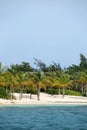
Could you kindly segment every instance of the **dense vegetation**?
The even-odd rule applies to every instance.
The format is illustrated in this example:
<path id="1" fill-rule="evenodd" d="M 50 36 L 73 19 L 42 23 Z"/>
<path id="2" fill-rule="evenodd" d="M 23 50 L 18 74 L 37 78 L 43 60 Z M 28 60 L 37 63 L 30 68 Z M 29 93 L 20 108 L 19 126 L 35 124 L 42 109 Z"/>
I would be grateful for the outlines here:
<path id="1" fill-rule="evenodd" d="M 30 95 L 35 94 L 37 94 L 37 98 L 39 101 L 40 97 L 40 92 L 46 92 L 52 94 L 61 94 L 64 96 L 65 94 L 69 95 L 80 95 L 87 96 L 87 61 L 86 57 L 82 54 L 80 54 L 80 64 L 78 65 L 74 65 L 74 64 L 65 69 L 66 68 L 62 69 L 60 65 L 60 64 L 54 62 L 50 65 L 48 66 L 43 62 L 40 60 L 35 59 L 35 64 L 37 67 L 37 69 L 34 68 L 30 66 L 30 64 L 26 62 L 22 62 L 21 64 L 12 65 L 9 67 L 3 67 L 1 61 L 0 64 L 0 98 L 9 98 L 9 94 L 11 99 L 14 97 L 14 92 L 19 92 L 20 94 L 20 99 L 22 98 L 22 94 L 23 92 L 28 93 L 30 93 Z"/>

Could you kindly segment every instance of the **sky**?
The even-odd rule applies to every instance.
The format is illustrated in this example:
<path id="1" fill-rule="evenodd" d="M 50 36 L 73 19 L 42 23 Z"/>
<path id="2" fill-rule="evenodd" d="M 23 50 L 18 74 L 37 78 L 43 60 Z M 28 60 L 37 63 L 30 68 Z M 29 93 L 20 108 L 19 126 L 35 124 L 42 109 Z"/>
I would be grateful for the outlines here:
<path id="1" fill-rule="evenodd" d="M 87 58 L 87 0 L 13 0 L 0 0 L 0 60 L 4 65 L 19 64 L 23 61 L 28 62 L 33 66 L 34 64 L 34 58 L 39 59 L 44 62 L 48 65 L 50 65 L 53 61 L 60 64 L 62 68 L 63 67 L 67 67 L 72 65 L 73 64 L 79 65 L 80 61 L 80 54 L 84 54 Z"/>

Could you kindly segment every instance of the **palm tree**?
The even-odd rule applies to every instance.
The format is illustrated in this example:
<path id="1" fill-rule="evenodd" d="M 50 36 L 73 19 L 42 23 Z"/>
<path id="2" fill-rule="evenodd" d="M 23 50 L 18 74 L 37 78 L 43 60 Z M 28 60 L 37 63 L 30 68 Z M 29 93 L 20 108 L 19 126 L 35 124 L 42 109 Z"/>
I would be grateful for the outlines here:
<path id="1" fill-rule="evenodd" d="M 60 93 L 61 86 L 60 81 L 61 74 L 63 73 L 62 70 L 60 71 L 55 71 L 57 72 L 53 71 L 49 72 L 46 73 L 46 78 L 48 79 L 47 83 L 48 82 L 51 89 L 51 90 L 58 89 L 59 90 L 58 94 L 60 95 L 61 91 Z M 51 94 L 53 95 L 53 90 Z M 62 80 L 62 79 L 61 78 L 61 80 Z"/>
<path id="2" fill-rule="evenodd" d="M 58 81 L 59 87 L 61 87 L 63 91 L 63 98 L 65 94 L 65 88 L 69 88 L 72 84 L 72 81 L 70 79 L 70 75 L 63 72 L 60 74 L 60 78 L 59 76 Z"/>
<path id="3" fill-rule="evenodd" d="M 44 89 L 45 89 L 44 79 L 44 75 L 41 71 L 37 71 L 37 72 L 31 74 L 33 79 L 33 81 L 35 85 L 37 88 L 37 99 L 40 100 L 40 94 L 41 88 Z"/>
<path id="4" fill-rule="evenodd" d="M 5 85 L 5 79 L 3 75 L 4 74 L 0 74 L 0 87 L 5 87 L 6 83 Z"/>
<path id="5" fill-rule="evenodd" d="M 6 93 L 8 88 L 10 89 L 10 97 L 11 101 L 14 95 L 14 91 L 16 79 L 13 74 L 9 72 L 6 72 L 3 74 L 5 86 L 6 88 Z"/>
<path id="6" fill-rule="evenodd" d="M 60 83 L 58 78 L 55 78 L 53 85 L 53 89 L 54 88 L 59 90 L 58 95 L 60 95 L 61 91 L 60 93 L 61 86 L 60 88 Z"/>
<path id="7" fill-rule="evenodd" d="M 46 75 L 45 81 L 46 85 L 46 87 L 51 88 L 51 93 L 53 96 L 53 89 L 55 85 L 54 85 L 57 77 L 56 76 L 56 72 L 54 71 L 49 71 L 51 72 L 47 72 Z"/>
<path id="8" fill-rule="evenodd" d="M 31 79 L 27 79 L 24 84 L 25 87 L 28 93 L 29 91 L 30 95 L 30 100 L 32 97 L 33 92 L 34 94 L 35 87 L 33 81 Z"/>
<path id="9" fill-rule="evenodd" d="M 75 82 L 78 86 L 79 87 L 79 91 L 83 94 L 84 93 L 84 89 L 87 83 L 87 74 L 84 72 L 81 71 L 77 73 L 75 80 Z"/>
<path id="10" fill-rule="evenodd" d="M 17 81 L 19 85 L 20 89 L 19 99 L 22 99 L 23 95 L 23 88 L 25 85 L 26 74 L 22 72 L 21 72 L 17 74 Z"/>

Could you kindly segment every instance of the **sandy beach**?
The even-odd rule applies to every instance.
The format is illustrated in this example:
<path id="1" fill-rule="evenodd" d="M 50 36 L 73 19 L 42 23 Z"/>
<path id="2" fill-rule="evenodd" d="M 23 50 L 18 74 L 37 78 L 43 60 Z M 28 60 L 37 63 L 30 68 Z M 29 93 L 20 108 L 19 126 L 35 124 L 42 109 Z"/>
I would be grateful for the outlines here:
<path id="1" fill-rule="evenodd" d="M 35 105 L 40 104 L 87 104 L 87 97 L 77 96 L 73 96 L 67 95 L 69 96 L 65 95 L 65 97 L 62 97 L 62 95 L 52 95 L 44 93 L 40 93 L 40 99 L 38 102 L 37 97 L 36 95 L 32 95 L 32 97 L 30 100 L 29 96 L 31 95 L 27 94 L 23 94 L 23 97 L 20 101 L 19 98 L 19 94 L 17 93 L 14 94 L 16 98 L 16 100 L 12 100 L 0 99 L 0 104 L 9 104 L 7 105 L 12 104 L 37 104 Z"/>

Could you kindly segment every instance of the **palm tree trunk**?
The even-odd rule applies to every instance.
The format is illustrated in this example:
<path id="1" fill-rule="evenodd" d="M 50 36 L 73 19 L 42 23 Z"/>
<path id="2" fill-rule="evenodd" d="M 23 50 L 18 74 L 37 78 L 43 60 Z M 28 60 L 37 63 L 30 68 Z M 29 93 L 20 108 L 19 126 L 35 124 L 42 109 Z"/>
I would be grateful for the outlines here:
<path id="1" fill-rule="evenodd" d="M 58 95 L 60 95 L 60 89 L 59 87 L 59 91 Z"/>
<path id="2" fill-rule="evenodd" d="M 32 97 L 32 93 L 30 93 L 30 100 Z"/>
<path id="3" fill-rule="evenodd" d="M 63 98 L 65 95 L 65 88 L 63 86 Z"/>
<path id="4" fill-rule="evenodd" d="M 10 88 L 10 99 L 11 101 L 13 96 L 12 95 L 12 90 Z"/>
<path id="5" fill-rule="evenodd" d="M 81 92 L 83 95 L 83 85 L 81 85 Z"/>
<path id="6" fill-rule="evenodd" d="M 37 100 L 40 100 L 40 87 L 38 87 L 37 94 Z"/>
<path id="7" fill-rule="evenodd" d="M 86 98 L 87 96 L 87 86 L 86 88 Z"/>
<path id="8" fill-rule="evenodd" d="M 23 97 L 23 93 L 22 88 L 20 88 L 19 99 L 21 100 Z"/>

